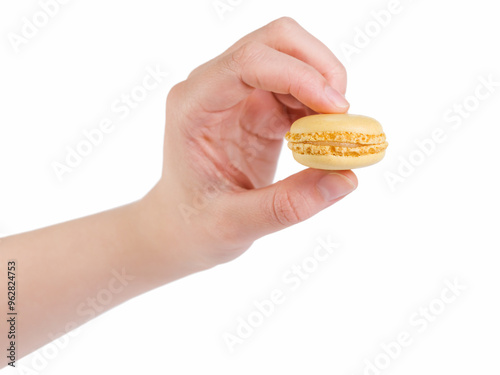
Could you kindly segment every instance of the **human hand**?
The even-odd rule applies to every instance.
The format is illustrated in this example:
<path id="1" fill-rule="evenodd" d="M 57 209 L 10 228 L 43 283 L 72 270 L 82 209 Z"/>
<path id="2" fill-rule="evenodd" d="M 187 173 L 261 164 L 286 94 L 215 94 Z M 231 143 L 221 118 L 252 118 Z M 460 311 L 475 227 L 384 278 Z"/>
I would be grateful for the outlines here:
<path id="1" fill-rule="evenodd" d="M 19 358 L 120 303 L 166 283 L 233 259 L 245 251 L 255 239 L 302 221 L 334 203 L 354 189 L 358 183 L 352 171 L 332 172 L 308 169 L 276 183 L 272 182 L 284 134 L 296 118 L 319 112 L 340 113 L 347 111 L 348 104 L 343 97 L 346 84 L 345 70 L 332 53 L 291 19 L 284 17 L 245 37 L 221 55 L 194 70 L 190 76 L 171 90 L 167 100 L 163 175 L 157 185 L 141 200 L 108 211 L 1 239 L 0 260 L 16 259 L 23 268 L 23 297 L 16 302 L 16 307 L 24 313 L 18 336 L 25 338 L 17 353 Z M 1 268 L 0 277 L 7 279 L 7 268 Z M 3 294 L 2 304 L 7 305 L 7 294 Z M 5 357 L 0 362 L 0 367 L 8 365 Z M 5 329 L 0 336 L 8 337 Z"/>
<path id="2" fill-rule="evenodd" d="M 159 183 L 142 201 L 152 219 L 148 220 L 149 234 L 159 252 L 166 248 L 176 253 L 172 257 L 194 264 L 201 270 L 233 259 L 241 254 L 258 238 L 302 221 L 331 205 L 356 188 L 358 180 L 351 171 L 327 171 L 307 169 L 276 183 L 272 183 L 284 135 L 296 119 L 316 113 L 345 113 L 350 106 L 344 97 L 346 86 L 346 73 L 344 67 L 327 47 L 289 18 L 281 18 L 244 37 L 222 54 L 194 70 L 186 80 L 176 85 L 167 96 L 163 175 Z"/>

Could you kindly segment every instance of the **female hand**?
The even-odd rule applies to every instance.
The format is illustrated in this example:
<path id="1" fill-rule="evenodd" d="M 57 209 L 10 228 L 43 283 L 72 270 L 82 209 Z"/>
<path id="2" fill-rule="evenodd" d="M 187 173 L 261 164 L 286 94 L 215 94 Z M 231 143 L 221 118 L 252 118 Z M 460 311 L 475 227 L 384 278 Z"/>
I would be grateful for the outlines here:
<path id="1" fill-rule="evenodd" d="M 22 312 L 22 323 L 18 329 L 23 342 L 15 354 L 19 358 L 115 306 L 134 297 L 171 281 L 233 259 L 246 250 L 255 239 L 304 220 L 334 203 L 357 187 L 356 176 L 350 171 L 332 172 L 308 169 L 271 185 L 284 135 L 294 120 L 302 116 L 319 112 L 340 113 L 348 111 L 348 104 L 344 98 L 346 76 L 344 68 L 329 50 L 291 19 L 282 18 L 245 37 L 221 55 L 192 72 L 188 79 L 172 88 L 167 101 L 163 175 L 157 185 L 141 200 L 112 210 L 18 235 L 0 239 L 0 264 L 14 258 L 21 267 L 23 291 L 15 306 Z M 0 277 L 7 280 L 7 269 L 1 267 Z M 0 303 L 7 307 L 6 292 Z M 7 339 L 6 324 L 0 335 Z M 2 345 L 9 348 L 10 342 L 4 338 Z M 0 367 L 6 366 L 8 361 L 3 357 Z"/>
<path id="2" fill-rule="evenodd" d="M 333 172 L 309 169 L 271 185 L 284 136 L 293 121 L 303 116 L 318 113 L 345 113 L 350 106 L 344 97 L 346 86 L 346 70 L 329 49 L 290 18 L 281 18 L 244 37 L 222 54 L 194 70 L 185 81 L 178 84 L 171 91 L 167 100 L 163 175 L 159 183 L 144 200 L 155 219 L 152 226 L 158 248 L 171 247 L 173 237 L 183 239 L 175 241 L 178 257 L 187 257 L 203 269 L 235 258 L 247 249 L 255 239 L 305 220 L 338 200 L 356 188 L 357 182 L 355 175 L 350 171 Z"/>

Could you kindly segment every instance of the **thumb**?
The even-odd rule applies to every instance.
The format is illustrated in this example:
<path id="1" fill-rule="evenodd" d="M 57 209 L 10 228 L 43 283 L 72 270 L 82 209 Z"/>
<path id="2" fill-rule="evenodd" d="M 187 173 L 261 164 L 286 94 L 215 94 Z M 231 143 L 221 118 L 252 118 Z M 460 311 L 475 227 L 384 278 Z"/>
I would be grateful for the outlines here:
<path id="1" fill-rule="evenodd" d="M 328 171 L 312 169 L 307 169 L 264 188 L 250 190 L 226 196 L 225 208 L 232 219 L 232 228 L 236 230 L 240 239 L 251 241 L 265 235 L 285 228 L 303 221 L 307 219 L 336 202 L 357 188 L 357 179 L 353 171 Z"/>

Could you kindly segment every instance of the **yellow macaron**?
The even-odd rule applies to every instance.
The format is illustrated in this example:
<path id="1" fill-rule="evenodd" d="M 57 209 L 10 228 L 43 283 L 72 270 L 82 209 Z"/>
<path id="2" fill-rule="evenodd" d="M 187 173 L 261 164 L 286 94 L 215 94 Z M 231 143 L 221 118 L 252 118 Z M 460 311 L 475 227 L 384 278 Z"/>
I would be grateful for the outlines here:
<path id="1" fill-rule="evenodd" d="M 344 170 L 365 167 L 376 163 L 383 159 L 388 144 L 380 122 L 372 118 L 364 116 L 347 114 L 320 114 L 304 117 L 294 122 L 285 137 L 296 161 L 308 167 L 327 170 Z"/>

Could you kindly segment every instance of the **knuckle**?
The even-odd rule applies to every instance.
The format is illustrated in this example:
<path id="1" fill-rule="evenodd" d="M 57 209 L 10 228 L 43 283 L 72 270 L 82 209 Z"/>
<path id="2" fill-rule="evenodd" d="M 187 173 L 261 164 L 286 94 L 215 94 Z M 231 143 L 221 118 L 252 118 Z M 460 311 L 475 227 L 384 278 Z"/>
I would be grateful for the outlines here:
<path id="1" fill-rule="evenodd" d="M 254 59 L 258 56 L 263 53 L 263 47 L 259 42 L 251 41 L 244 44 L 233 52 L 230 59 L 230 66 L 239 70 L 241 70 L 250 60 Z"/>
<path id="2" fill-rule="evenodd" d="M 341 93 L 345 93 L 345 89 L 347 84 L 347 70 L 344 65 L 343 65 L 339 63 L 339 64 L 334 67 L 325 77 L 329 80 L 337 83 L 337 88 L 340 89 Z"/>
<path id="3" fill-rule="evenodd" d="M 200 75 L 205 71 L 207 66 L 209 65 L 210 61 L 199 66 L 192 70 L 187 79 L 195 78 L 196 77 Z"/>
<path id="4" fill-rule="evenodd" d="M 298 22 L 293 19 L 293 18 L 285 16 L 278 19 L 272 22 L 268 25 L 271 32 L 278 33 L 276 34 L 283 35 L 287 35 L 290 30 L 293 29 L 298 28 L 299 26 Z"/>
<path id="5" fill-rule="evenodd" d="M 306 65 L 302 65 L 299 67 L 287 67 L 286 73 L 288 77 L 289 87 L 289 92 L 296 97 L 302 97 L 310 91 L 313 84 L 318 84 L 322 78 L 319 73 L 314 70 L 313 68 Z"/>
<path id="6" fill-rule="evenodd" d="M 180 83 L 175 84 L 170 90 L 167 95 L 166 101 L 168 106 L 169 105 L 173 104 L 176 102 L 180 99 L 180 93 L 182 90 L 183 82 L 178 82 Z"/>
<path id="7" fill-rule="evenodd" d="M 275 192 L 273 199 L 272 214 L 274 219 L 285 227 L 296 224 L 305 220 L 311 216 L 308 203 L 304 196 L 299 191 L 290 191 L 279 187 Z"/>
<path id="8" fill-rule="evenodd" d="M 170 120 L 174 116 L 185 116 L 188 118 L 193 118 L 192 116 L 197 113 L 197 108 L 193 111 L 193 107 L 199 107 L 199 105 L 197 105 L 192 93 L 192 89 L 187 79 L 178 83 L 173 86 L 170 90 L 167 95 L 166 102 L 166 112 Z M 170 124 L 170 121 L 166 122 Z"/>

